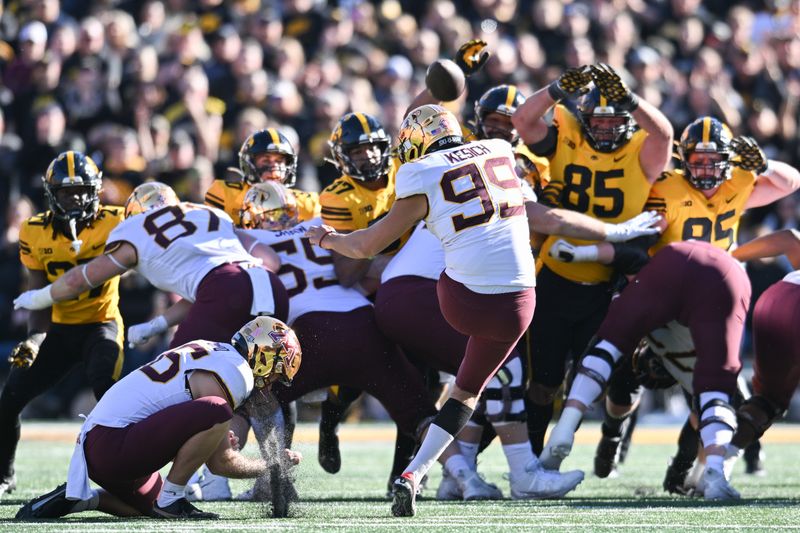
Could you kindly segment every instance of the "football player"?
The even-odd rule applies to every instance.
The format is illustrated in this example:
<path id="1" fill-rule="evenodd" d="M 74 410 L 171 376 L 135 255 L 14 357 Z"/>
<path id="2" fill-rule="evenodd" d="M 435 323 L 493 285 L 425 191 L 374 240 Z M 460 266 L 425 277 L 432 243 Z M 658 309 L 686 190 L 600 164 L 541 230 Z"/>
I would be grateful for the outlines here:
<path id="1" fill-rule="evenodd" d="M 749 241 L 735 250 L 732 256 L 743 261 L 785 255 L 796 270 L 786 275 L 783 279 L 769 288 L 759 297 L 753 312 L 753 325 L 755 356 L 753 381 L 754 395 L 740 406 L 737 413 L 738 426 L 728 450 L 729 455 L 738 456 L 742 450 L 761 436 L 788 408 L 792 397 L 800 381 L 800 345 L 797 338 L 797 326 L 800 315 L 800 231 L 788 229 L 780 231 Z"/>
<path id="2" fill-rule="evenodd" d="M 242 181 L 233 181 L 225 179 L 215 179 L 205 196 L 205 204 L 225 211 L 238 225 L 239 211 L 246 193 L 252 185 L 266 181 L 277 181 L 289 187 L 294 187 L 296 180 L 298 157 L 288 138 L 276 128 L 269 128 L 253 132 L 241 146 L 239 153 L 239 167 L 243 177 Z M 299 205 L 301 219 L 306 220 L 319 216 L 319 194 L 293 189 Z"/>
<path id="3" fill-rule="evenodd" d="M 126 202 L 125 219 L 109 235 L 105 252 L 82 266 L 73 268 L 53 283 L 43 288 L 25 292 L 14 301 L 16 308 L 43 309 L 97 287 L 133 268 L 159 289 L 179 294 L 183 298 L 161 315 L 147 323 L 131 326 L 128 333 L 129 342 L 137 344 L 165 331 L 171 326 L 179 324 L 170 346 L 178 346 L 197 338 L 222 342 L 242 323 L 259 314 L 269 314 L 285 320 L 288 313 L 288 297 L 278 277 L 270 270 L 276 271 L 281 261 L 266 247 L 259 247 L 267 264 L 247 252 L 230 218 L 223 212 L 214 208 L 180 201 L 170 186 L 157 182 L 149 182 L 136 187 Z M 257 244 L 242 236 L 252 252 Z"/>
<path id="4" fill-rule="evenodd" d="M 56 518 L 81 511 L 96 510 L 118 516 L 142 516 L 164 519 L 218 519 L 216 514 L 199 510 L 185 499 L 185 487 L 190 475 L 204 461 L 215 473 L 240 478 L 253 478 L 266 475 L 270 465 L 262 459 L 247 457 L 238 452 L 237 441 L 230 429 L 233 411 L 258 395 L 269 395 L 272 383 L 290 384 L 300 367 L 302 355 L 296 336 L 286 324 L 272 317 L 260 316 L 246 323 L 229 342 L 194 341 L 174 348 L 128 375 L 113 386 L 94 408 L 84 422 L 70 463 L 67 483 L 25 504 L 17 514 L 17 519 Z M 299 455 L 284 449 L 281 461 L 299 462 Z M 159 470 L 172 462 L 165 481 L 161 477 Z M 98 490 L 90 488 L 90 479 L 102 488 Z"/>
<path id="5" fill-rule="evenodd" d="M 460 125 L 452 113 L 437 105 L 425 105 L 412 111 L 403 122 L 399 135 L 399 156 L 404 163 L 398 173 L 396 201 L 386 217 L 367 229 L 344 234 L 327 225 L 311 227 L 306 236 L 316 245 L 353 258 L 371 257 L 401 236 L 423 217 L 433 233 L 443 244 L 446 268 L 439 278 L 437 289 L 442 314 L 452 327 L 470 337 L 451 395 L 432 423 L 416 456 L 395 484 L 392 511 L 395 516 L 412 516 L 415 512 L 415 501 L 418 485 L 435 460 L 445 463 L 454 451 L 446 450 L 471 417 L 480 394 L 527 328 L 533 313 L 535 277 L 529 239 L 528 211 L 534 220 L 535 203 L 528 201 L 515 172 L 513 150 L 507 141 L 496 139 L 464 144 Z M 551 210 L 544 231 L 565 231 L 577 237 L 604 239 L 628 238 L 653 232 L 649 215 L 622 225 L 610 225 L 563 210 Z M 583 480 L 582 471 L 559 474 L 541 469 L 537 459 L 528 451 L 530 458 L 520 476 L 525 478 L 525 491 L 529 497 L 561 497 Z M 486 242 L 491 243 L 492 253 L 486 253 Z"/>
<path id="6" fill-rule="evenodd" d="M 642 338 L 656 328 L 674 321 L 687 328 L 696 350 L 696 359 L 692 378 L 700 435 L 706 457 L 706 466 L 703 474 L 704 496 L 705 500 L 730 500 L 740 498 L 739 493 L 731 486 L 723 465 L 726 449 L 736 428 L 736 414 L 731 402 L 737 388 L 737 377 L 740 370 L 739 347 L 750 298 L 750 283 L 744 270 L 729 254 L 712 244 L 700 241 L 683 241 L 669 244 L 659 251 L 610 305 L 608 314 L 598 330 L 596 339 L 579 363 L 565 406 L 542 454 L 542 463 L 556 469 L 570 453 L 576 431 L 587 408 L 603 394 L 612 371 L 623 355 L 632 352 Z"/>
<path id="7" fill-rule="evenodd" d="M 800 173 L 788 164 L 767 159 L 754 140 L 747 138 L 733 138 L 728 126 L 717 119 L 706 116 L 697 119 L 685 128 L 681 136 L 678 151 L 681 168 L 664 173 L 653 186 L 646 207 L 662 213 L 664 230 L 657 242 L 650 250 L 650 255 L 670 243 L 690 239 L 707 241 L 724 250 L 730 251 L 735 247 L 740 219 L 746 209 L 768 205 L 800 188 Z M 641 390 L 631 371 L 631 359 L 626 357 L 609 382 L 609 391 L 606 400 L 606 414 L 602 429 L 603 436 L 598 446 L 595 461 L 595 474 L 605 478 L 615 469 L 625 425 L 630 414 L 636 409 Z M 574 261 L 597 260 L 608 263 L 616 261 L 627 274 L 634 274 L 648 259 L 647 247 L 623 243 L 613 247 L 604 244 L 574 247 L 562 241 L 555 244 L 556 256 Z M 679 492 L 695 458 L 697 445 L 694 431 L 687 425 L 679 440 L 681 446 L 667 473 L 665 489 Z M 675 347 L 682 343 L 669 337 L 689 338 L 685 331 L 679 334 L 680 326 L 673 324 L 650 335 L 649 347 L 662 356 L 668 355 L 663 346 Z M 693 348 L 689 341 L 671 355 L 682 353 L 684 361 L 677 366 L 667 360 L 666 365 L 688 392 L 692 393 L 690 382 Z"/>
<path id="8" fill-rule="evenodd" d="M 20 435 L 20 413 L 31 400 L 55 384 L 77 364 L 83 364 L 95 397 L 99 399 L 120 376 L 123 359 L 122 341 L 124 332 L 118 306 L 118 279 L 114 278 L 76 292 L 74 298 L 59 302 L 51 310 L 34 312 L 29 315 L 28 338 L 14 347 L 9 358 L 12 368 L 0 398 L 0 497 L 15 489 L 14 458 Z M 101 172 L 91 158 L 79 152 L 69 151 L 57 156 L 50 164 L 43 179 L 49 210 L 25 220 L 20 231 L 20 259 L 28 272 L 30 288 L 37 289 L 60 279 L 75 265 L 85 264 L 101 254 L 110 233 L 124 217 L 122 208 L 100 205 Z"/>
<path id="9" fill-rule="evenodd" d="M 544 202 L 589 215 L 607 223 L 624 220 L 642 211 L 651 186 L 660 175 L 670 158 L 673 131 L 668 119 L 653 106 L 630 91 L 611 67 L 601 64 L 566 70 L 558 79 L 526 100 L 513 115 L 512 120 L 523 141 L 535 154 L 548 157 L 550 164 L 550 182 L 541 196 Z M 610 301 L 612 268 L 596 262 L 562 263 L 551 257 L 548 252 L 560 236 L 552 235 L 545 240 L 538 259 L 537 307 L 531 332 L 531 351 L 528 414 L 531 441 L 535 451 L 541 451 L 547 427 L 552 417 L 554 396 L 564 379 L 567 354 L 577 357 L 582 353 L 602 320 Z M 554 105 L 553 125 L 547 125 L 543 116 Z M 575 114 L 567 107 L 579 95 Z M 573 245 L 582 242 L 568 239 Z"/>

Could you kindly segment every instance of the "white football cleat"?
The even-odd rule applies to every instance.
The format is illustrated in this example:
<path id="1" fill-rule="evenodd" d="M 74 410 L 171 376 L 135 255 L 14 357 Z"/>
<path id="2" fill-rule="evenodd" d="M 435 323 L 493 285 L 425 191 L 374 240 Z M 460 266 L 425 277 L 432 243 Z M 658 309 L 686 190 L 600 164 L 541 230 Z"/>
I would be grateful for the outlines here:
<path id="1" fill-rule="evenodd" d="M 703 496 L 705 500 L 720 501 L 724 501 L 737 500 L 741 499 L 740 493 L 730 485 L 723 472 L 710 468 L 706 468 L 703 474 Z"/>
<path id="2" fill-rule="evenodd" d="M 446 468 L 442 467 L 442 478 L 436 493 L 436 499 L 444 501 L 460 501 L 463 499 L 461 490 L 455 478 L 449 474 Z"/>
<path id="3" fill-rule="evenodd" d="M 485 500 L 498 500 L 503 498 L 502 492 L 496 485 L 486 482 L 481 475 L 474 471 L 465 471 L 460 472 L 455 478 L 464 501 Z"/>
<path id="4" fill-rule="evenodd" d="M 204 466 L 192 476 L 186 486 L 186 499 L 190 501 L 217 501 L 230 500 L 232 497 L 228 478 L 211 473 L 206 466 Z"/>
<path id="5" fill-rule="evenodd" d="M 510 472 L 509 477 L 512 499 L 541 499 L 560 498 L 576 488 L 584 478 L 584 473 L 579 470 L 561 472 L 546 469 L 536 461 L 531 461 L 522 472 Z"/>

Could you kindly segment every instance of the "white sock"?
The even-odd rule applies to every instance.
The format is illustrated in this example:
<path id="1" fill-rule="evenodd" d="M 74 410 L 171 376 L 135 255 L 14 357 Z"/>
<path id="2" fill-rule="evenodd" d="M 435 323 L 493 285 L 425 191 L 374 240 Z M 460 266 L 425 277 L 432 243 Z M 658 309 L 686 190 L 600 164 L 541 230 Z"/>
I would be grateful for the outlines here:
<path id="1" fill-rule="evenodd" d="M 707 455 L 706 460 L 706 468 L 716 470 L 719 472 L 724 472 L 723 464 L 724 460 L 724 456 L 720 455 Z"/>
<path id="2" fill-rule="evenodd" d="M 721 446 L 725 446 L 729 444 L 733 435 L 733 428 L 737 426 L 736 416 L 734 412 L 731 408 L 719 406 L 705 408 L 700 415 L 700 419 L 701 423 L 710 418 L 715 417 L 723 420 L 726 422 L 711 422 L 703 426 L 700 430 L 700 434 L 703 446 L 709 446 L 714 445 Z M 711 400 L 720 400 L 728 404 L 731 398 L 725 393 L 714 391 L 700 393 L 699 400 L 701 408 L 708 404 Z"/>
<path id="3" fill-rule="evenodd" d="M 158 498 L 157 503 L 159 507 L 163 508 L 180 499 L 185 497 L 185 485 L 178 485 L 171 482 L 166 478 Z"/>
<path id="4" fill-rule="evenodd" d="M 457 440 L 461 453 L 464 457 L 467 462 L 470 466 L 472 470 L 476 470 L 477 458 L 479 447 L 479 443 L 468 442 L 461 440 Z"/>
<path id="5" fill-rule="evenodd" d="M 454 477 L 458 477 L 461 472 L 465 477 L 467 473 L 472 471 L 469 464 L 464 456 L 459 453 L 448 458 L 444 465 L 447 471 Z"/>
<path id="6" fill-rule="evenodd" d="M 579 408 L 568 406 L 563 409 L 558 422 L 553 430 L 550 438 L 548 441 L 552 440 L 554 433 L 562 434 L 565 432 L 569 432 L 570 434 L 574 434 L 581 422 L 583 414 Z"/>
<path id="7" fill-rule="evenodd" d="M 529 442 L 523 442 L 523 443 L 504 445 L 502 447 L 508 463 L 511 472 L 524 472 L 525 469 L 531 462 L 536 460 Z"/>
<path id="8" fill-rule="evenodd" d="M 92 496 L 85 500 L 78 500 L 69 512 L 69 514 L 74 513 L 91 510 L 96 510 L 99 505 L 99 498 L 100 500 L 99 492 L 95 489 L 91 489 Z"/>
<path id="9" fill-rule="evenodd" d="M 435 424 L 430 424 L 428 431 L 422 443 L 418 452 L 405 471 L 407 473 L 413 473 L 415 484 L 418 484 L 434 463 L 454 439 L 452 435 L 440 427 Z"/>

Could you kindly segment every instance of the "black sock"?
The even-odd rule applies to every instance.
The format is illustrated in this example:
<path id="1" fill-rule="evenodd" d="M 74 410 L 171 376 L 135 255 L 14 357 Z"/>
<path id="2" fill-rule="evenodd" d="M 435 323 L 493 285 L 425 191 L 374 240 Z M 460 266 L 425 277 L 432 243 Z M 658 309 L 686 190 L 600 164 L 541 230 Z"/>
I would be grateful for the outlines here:
<path id="1" fill-rule="evenodd" d="M 544 448 L 544 441 L 546 432 L 552 418 L 554 409 L 553 404 L 541 405 L 528 401 L 526 402 L 527 416 L 527 420 L 529 437 L 534 454 L 539 456 Z"/>

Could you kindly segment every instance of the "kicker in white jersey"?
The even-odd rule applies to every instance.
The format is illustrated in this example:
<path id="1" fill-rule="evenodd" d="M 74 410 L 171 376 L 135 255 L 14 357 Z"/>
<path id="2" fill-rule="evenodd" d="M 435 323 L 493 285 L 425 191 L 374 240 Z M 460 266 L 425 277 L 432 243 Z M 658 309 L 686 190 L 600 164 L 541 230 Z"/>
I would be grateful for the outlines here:
<path id="1" fill-rule="evenodd" d="M 136 251 L 138 261 L 134 268 L 157 288 L 178 294 L 193 303 L 198 286 L 206 274 L 218 266 L 227 263 L 261 264 L 260 260 L 249 255 L 236 236 L 231 218 L 221 210 L 186 202 L 177 205 L 170 205 L 129 217 L 119 224 L 109 235 L 107 249 L 113 250 L 114 243 L 128 242 Z"/>
<path id="2" fill-rule="evenodd" d="M 401 166 L 397 174 L 396 195 L 398 199 L 420 194 L 427 196 L 429 211 L 425 220 L 429 229 L 444 244 L 446 271 L 449 277 L 476 292 L 486 293 L 515 291 L 535 285 L 534 262 L 529 243 L 529 227 L 524 205 L 525 200 L 532 200 L 521 186 L 514 167 L 514 153 L 510 144 L 503 140 L 494 139 L 471 142 L 454 148 L 438 151 Z"/>

